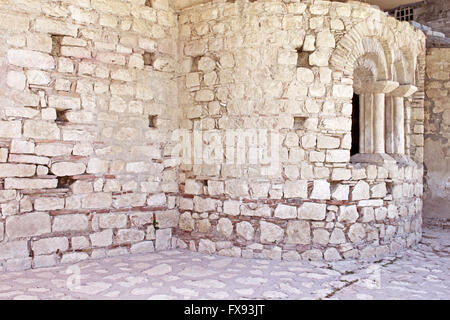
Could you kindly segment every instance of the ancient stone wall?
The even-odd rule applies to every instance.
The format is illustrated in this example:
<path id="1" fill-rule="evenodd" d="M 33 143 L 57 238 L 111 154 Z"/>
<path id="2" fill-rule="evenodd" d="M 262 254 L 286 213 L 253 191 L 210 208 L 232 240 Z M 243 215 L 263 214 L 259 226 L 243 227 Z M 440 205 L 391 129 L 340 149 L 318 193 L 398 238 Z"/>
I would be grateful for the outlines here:
<path id="1" fill-rule="evenodd" d="M 417 242 L 421 236 L 425 47 L 425 36 L 408 23 L 401 23 L 370 6 L 356 2 L 347 3 L 310 0 L 233 1 L 217 0 L 175 12 L 167 0 L 31 0 L 6 0 L 1 2 L 0 68 L 0 138 L 0 262 L 3 269 L 11 270 L 73 262 L 83 259 L 170 248 L 176 245 L 198 251 L 232 256 L 295 259 L 328 259 L 369 258 L 393 252 Z M 351 158 L 353 124 L 359 123 L 365 136 L 358 153 Z M 360 94 L 361 118 L 354 119 L 353 94 Z"/>
<path id="2" fill-rule="evenodd" d="M 180 127 L 192 135 L 193 144 L 202 142 L 204 151 L 185 158 L 180 167 L 180 202 L 179 245 L 194 250 L 233 256 L 293 259 L 335 259 L 379 256 L 416 243 L 421 237 L 423 134 L 423 91 L 425 38 L 422 32 L 414 30 L 408 22 L 401 23 L 374 8 L 363 4 L 315 1 L 215 1 L 181 11 L 179 20 L 180 40 L 180 107 L 183 113 Z M 384 130 L 384 103 L 390 91 L 400 98 L 405 151 L 405 155 L 379 156 L 390 161 L 350 161 L 353 91 L 370 88 L 380 116 L 373 126 Z M 384 131 L 374 137 L 380 147 L 384 149 Z M 271 166 L 275 149 L 279 156 L 279 166 Z M 406 94 L 414 85 L 419 88 L 414 95 Z M 360 159 L 371 159 L 373 155 L 363 154 Z M 402 94 L 394 90 L 400 82 Z"/>
<path id="3" fill-rule="evenodd" d="M 425 155 L 424 162 L 426 174 L 425 179 L 424 217 L 450 219 L 449 207 L 450 203 L 450 106 L 449 98 L 450 84 L 450 48 L 431 48 L 427 50 L 426 63 L 426 81 L 425 114 Z"/>
<path id="4" fill-rule="evenodd" d="M 167 151 L 167 134 L 178 126 L 177 87 L 175 76 L 176 60 L 177 16 L 164 0 L 123 0 L 6 0 L 0 2 L 0 205 L 0 267 L 9 270 L 53 265 L 58 262 L 73 262 L 88 258 L 168 248 L 172 247 L 172 228 L 177 225 L 176 195 L 178 191 L 176 164 Z"/>

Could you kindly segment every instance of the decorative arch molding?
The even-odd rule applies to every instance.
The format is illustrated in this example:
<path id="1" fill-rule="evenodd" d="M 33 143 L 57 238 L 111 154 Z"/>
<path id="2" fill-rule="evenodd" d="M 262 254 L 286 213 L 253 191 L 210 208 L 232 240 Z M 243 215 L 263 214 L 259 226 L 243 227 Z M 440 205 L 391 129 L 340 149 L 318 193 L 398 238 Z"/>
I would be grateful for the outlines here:
<path id="1" fill-rule="evenodd" d="M 369 20 L 360 23 L 353 27 L 350 31 L 345 34 L 339 42 L 331 57 L 330 62 L 331 67 L 335 70 L 343 71 L 345 75 L 352 76 L 358 59 L 368 53 L 372 53 L 378 55 L 380 62 L 378 76 L 378 80 L 387 80 L 392 77 L 391 71 L 389 67 L 394 62 L 394 52 L 398 51 L 398 47 L 395 36 L 390 27 L 378 21 Z"/>

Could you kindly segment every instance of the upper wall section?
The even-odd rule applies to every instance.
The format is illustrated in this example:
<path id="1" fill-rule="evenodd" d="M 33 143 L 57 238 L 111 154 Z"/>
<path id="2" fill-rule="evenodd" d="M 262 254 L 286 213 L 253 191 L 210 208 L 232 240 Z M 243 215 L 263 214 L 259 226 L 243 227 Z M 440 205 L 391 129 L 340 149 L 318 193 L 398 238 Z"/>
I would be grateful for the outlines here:
<path id="1" fill-rule="evenodd" d="M 171 227 L 177 226 L 176 195 L 178 191 L 176 166 L 166 154 L 168 132 L 178 127 L 178 117 L 175 74 L 176 64 L 177 16 L 164 1 L 127 0 L 66 0 L 60 1 L 38 0 L 2 0 L 0 4 L 0 202 L 0 265 L 8 269 L 44 266 L 95 257 L 171 247 Z M 158 222 L 159 230 L 153 227 L 154 221 Z"/>

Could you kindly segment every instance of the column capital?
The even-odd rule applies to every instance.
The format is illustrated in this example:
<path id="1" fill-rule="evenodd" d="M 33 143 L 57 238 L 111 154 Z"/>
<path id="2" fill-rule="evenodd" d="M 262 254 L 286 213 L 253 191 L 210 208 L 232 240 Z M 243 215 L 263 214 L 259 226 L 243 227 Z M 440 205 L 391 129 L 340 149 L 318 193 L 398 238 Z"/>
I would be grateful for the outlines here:
<path id="1" fill-rule="evenodd" d="M 401 85 L 397 88 L 388 94 L 389 96 L 402 97 L 408 97 L 415 93 L 418 89 L 417 87 L 411 84 L 403 84 L 405 85 Z"/>
<path id="2" fill-rule="evenodd" d="M 391 92 L 399 87 L 399 83 L 395 81 L 387 80 L 383 80 L 381 81 L 377 81 L 372 83 L 368 85 L 367 90 L 368 92 L 376 94 L 386 94 L 390 92 Z"/>

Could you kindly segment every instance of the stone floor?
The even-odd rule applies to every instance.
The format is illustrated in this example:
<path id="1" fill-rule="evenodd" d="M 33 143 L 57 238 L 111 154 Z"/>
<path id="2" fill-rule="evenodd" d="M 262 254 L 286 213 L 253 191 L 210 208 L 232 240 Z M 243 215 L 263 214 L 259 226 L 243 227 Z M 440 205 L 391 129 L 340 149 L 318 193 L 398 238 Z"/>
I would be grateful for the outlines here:
<path id="1" fill-rule="evenodd" d="M 200 254 L 182 250 L 173 250 L 164 252 L 87 261 L 78 264 L 0 274 L 0 299 L 450 299 L 450 231 L 440 228 L 428 228 L 424 230 L 422 243 L 414 250 L 409 250 L 397 255 L 374 262 L 345 261 L 332 263 L 324 262 L 292 262 L 230 258 Z"/>

